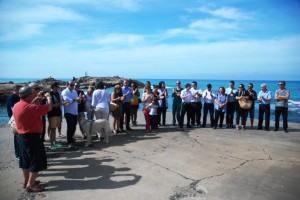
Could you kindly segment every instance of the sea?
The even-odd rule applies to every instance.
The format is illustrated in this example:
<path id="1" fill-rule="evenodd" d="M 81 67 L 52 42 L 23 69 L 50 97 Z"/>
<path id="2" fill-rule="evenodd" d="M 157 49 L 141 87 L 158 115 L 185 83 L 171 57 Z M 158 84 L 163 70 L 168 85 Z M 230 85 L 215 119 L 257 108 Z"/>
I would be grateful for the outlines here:
<path id="1" fill-rule="evenodd" d="M 145 83 L 146 81 L 150 81 L 152 85 L 158 85 L 159 81 L 164 81 L 168 90 L 169 95 L 168 100 L 168 111 L 172 111 L 172 100 L 173 100 L 171 96 L 172 90 L 176 85 L 176 81 L 179 80 L 181 81 L 181 88 L 187 83 L 191 83 L 192 81 L 196 81 L 199 89 L 205 90 L 208 83 L 212 84 L 212 88 L 213 92 L 217 93 L 217 91 L 220 86 L 224 86 L 226 89 L 229 85 L 229 80 L 213 80 L 193 79 L 144 79 L 135 79 Z M 288 111 L 288 121 L 293 122 L 300 123 L 300 81 L 286 81 L 286 88 L 290 90 L 290 98 L 288 102 L 289 106 Z M 278 89 L 278 80 L 274 81 L 270 80 L 266 81 L 258 80 L 235 80 L 235 87 L 242 83 L 247 88 L 248 83 L 253 83 L 254 89 L 257 93 L 260 91 L 260 86 L 262 83 L 266 83 L 268 88 L 272 93 L 272 97 L 274 98 L 275 91 Z M 39 80 L 39 78 L 26 78 L 28 79 L 22 78 L 15 79 L 7 78 L 0 78 L 0 82 L 7 82 L 12 81 L 15 83 L 25 83 L 33 81 Z M 0 126 L 6 125 L 9 120 L 7 116 L 6 105 L 0 105 Z M 275 114 L 274 115 L 275 109 L 275 104 L 274 99 L 271 104 L 271 120 L 274 120 Z M 258 119 L 258 102 L 255 105 L 255 118 Z M 62 78 L 61 80 L 66 81 L 70 80 L 70 78 Z M 113 91 L 112 88 L 108 88 L 109 93 Z M 141 94 L 143 89 L 140 88 Z"/>

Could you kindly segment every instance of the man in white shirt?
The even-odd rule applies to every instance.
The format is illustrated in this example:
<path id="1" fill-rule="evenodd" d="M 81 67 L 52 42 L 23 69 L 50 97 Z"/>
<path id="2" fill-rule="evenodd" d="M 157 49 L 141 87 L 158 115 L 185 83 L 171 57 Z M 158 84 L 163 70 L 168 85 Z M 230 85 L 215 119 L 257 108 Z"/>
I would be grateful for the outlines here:
<path id="1" fill-rule="evenodd" d="M 228 100 L 226 114 L 226 128 L 234 128 L 233 124 L 234 114 L 236 107 L 235 108 L 236 100 L 236 95 L 235 95 L 237 91 L 235 87 L 234 86 L 235 83 L 232 79 L 229 83 L 229 87 L 227 89 L 226 87 L 225 93 L 227 94 Z"/>
<path id="2" fill-rule="evenodd" d="M 216 96 L 212 91 L 212 85 L 208 83 L 207 88 L 203 93 L 202 96 L 204 100 L 204 106 L 203 110 L 204 116 L 203 114 L 202 126 L 200 126 L 204 128 L 206 127 L 206 123 L 208 111 L 209 111 L 210 115 L 211 127 L 213 127 L 214 123 L 214 100 Z"/>
<path id="3" fill-rule="evenodd" d="M 62 94 L 62 100 L 66 102 L 64 106 L 64 116 L 66 120 L 67 124 L 67 141 L 69 145 L 69 147 L 74 147 L 74 142 L 75 144 L 74 137 L 73 139 L 76 129 L 77 122 L 78 108 L 78 103 L 82 101 L 82 98 L 77 96 L 79 95 L 77 93 L 74 89 L 75 84 L 74 83 L 73 81 L 69 81 L 67 84 L 67 85 L 66 89 L 63 90 L 61 96 Z"/>
<path id="4" fill-rule="evenodd" d="M 185 89 L 181 91 L 181 95 L 180 96 L 182 100 L 182 106 L 180 118 L 180 122 L 179 125 L 180 129 L 183 129 L 183 126 L 185 113 L 187 113 L 187 128 L 192 128 L 191 124 L 190 126 L 190 121 L 192 106 L 191 107 L 192 92 L 190 91 L 191 87 L 191 84 L 187 83 L 185 86 Z"/>
<path id="5" fill-rule="evenodd" d="M 199 88 L 197 88 L 197 82 L 193 80 L 191 89 L 190 91 L 192 92 L 191 107 L 192 105 L 191 114 L 191 125 L 194 126 L 196 121 L 198 127 L 199 126 L 201 125 L 201 116 L 202 104 L 201 100 L 202 94 L 202 90 Z"/>

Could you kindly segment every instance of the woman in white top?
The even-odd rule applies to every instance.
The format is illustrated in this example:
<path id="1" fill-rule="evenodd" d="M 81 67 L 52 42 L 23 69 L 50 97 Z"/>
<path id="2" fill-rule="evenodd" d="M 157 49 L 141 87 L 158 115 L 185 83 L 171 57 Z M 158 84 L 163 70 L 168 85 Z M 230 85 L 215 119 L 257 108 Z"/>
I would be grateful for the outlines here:
<path id="1" fill-rule="evenodd" d="M 89 120 L 93 120 L 94 116 L 94 112 L 92 108 L 92 98 L 94 89 L 93 87 L 89 87 L 86 93 L 85 94 L 85 95 L 87 99 L 87 101 L 85 103 L 88 108 L 87 112 L 86 116 L 87 114 L 87 119 Z"/>
<path id="2" fill-rule="evenodd" d="M 104 89 L 104 85 L 102 81 L 99 81 L 96 86 L 96 90 L 93 92 L 92 101 L 92 108 L 93 108 L 96 119 L 107 119 L 108 121 L 109 113 L 109 108 L 110 94 Z"/>

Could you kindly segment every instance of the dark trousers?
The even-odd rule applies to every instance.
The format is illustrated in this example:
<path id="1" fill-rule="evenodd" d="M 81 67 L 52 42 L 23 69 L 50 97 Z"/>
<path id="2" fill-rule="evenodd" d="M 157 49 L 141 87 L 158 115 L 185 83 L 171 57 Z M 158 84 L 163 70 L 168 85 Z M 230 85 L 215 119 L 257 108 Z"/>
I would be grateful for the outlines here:
<path id="1" fill-rule="evenodd" d="M 181 112 L 182 102 L 174 102 L 173 100 L 172 110 L 173 120 L 173 124 L 177 123 L 176 122 L 176 119 L 179 124 L 180 122 L 180 116 Z"/>
<path id="2" fill-rule="evenodd" d="M 187 114 L 187 126 L 190 126 L 190 121 L 192 109 L 191 103 L 182 103 L 180 118 L 180 120 L 179 124 L 180 128 L 183 128 L 184 118 L 186 112 Z"/>
<path id="3" fill-rule="evenodd" d="M 131 107 L 131 106 L 130 102 L 124 102 L 122 105 L 122 114 L 120 120 L 120 129 L 123 130 L 124 118 L 124 114 L 126 114 L 126 129 L 130 128 L 129 124 L 130 124 Z"/>
<path id="4" fill-rule="evenodd" d="M 41 138 L 42 142 L 46 141 L 44 140 L 46 131 L 46 116 L 42 116 L 42 123 L 43 129 L 41 134 Z"/>
<path id="5" fill-rule="evenodd" d="M 265 129 L 269 129 L 270 119 L 270 104 L 260 104 L 259 107 L 259 117 L 258 128 L 262 128 L 263 118 L 265 114 Z"/>
<path id="6" fill-rule="evenodd" d="M 191 124 L 194 125 L 195 125 L 196 122 L 198 126 L 201 124 L 201 117 L 202 103 L 200 102 L 192 102 L 191 104 L 192 108 L 191 113 Z"/>
<path id="7" fill-rule="evenodd" d="M 203 114 L 202 128 L 203 127 L 207 126 L 206 125 L 207 115 L 209 110 L 211 125 L 212 128 L 214 124 L 214 103 L 204 103 Z"/>
<path id="8" fill-rule="evenodd" d="M 20 157 L 20 150 L 18 142 L 17 134 L 15 134 L 14 137 L 14 143 L 15 157 L 18 158 Z"/>
<path id="9" fill-rule="evenodd" d="M 223 127 L 223 123 L 225 112 L 222 112 L 222 110 L 219 110 L 215 109 L 215 114 L 214 127 L 217 127 L 217 125 L 220 117 L 220 121 L 219 126 L 221 128 Z"/>
<path id="10" fill-rule="evenodd" d="M 233 126 L 234 113 L 236 108 L 235 102 L 229 102 L 227 103 L 226 118 L 226 122 L 227 126 Z"/>
<path id="11" fill-rule="evenodd" d="M 248 113 L 248 110 L 246 109 L 237 109 L 236 114 L 236 125 L 239 125 L 240 123 L 240 117 L 241 119 L 241 124 L 242 126 L 246 126 L 246 122 Z"/>
<path id="12" fill-rule="evenodd" d="M 158 116 L 156 115 L 150 115 L 150 122 L 151 130 L 156 129 L 158 129 Z"/>
<path id="13" fill-rule="evenodd" d="M 67 140 L 68 144 L 70 144 L 74 143 L 74 139 L 73 138 L 76 130 L 77 120 L 77 115 L 74 115 L 69 113 L 65 113 L 64 116 L 66 120 L 67 124 Z"/>
<path id="14" fill-rule="evenodd" d="M 288 108 L 284 107 L 275 107 L 275 128 L 278 129 L 279 127 L 279 123 L 280 115 L 282 115 L 283 121 L 283 127 L 286 131 L 288 127 L 287 119 L 288 115 Z"/>
<path id="15" fill-rule="evenodd" d="M 157 112 L 157 118 L 158 124 L 160 124 L 165 125 L 166 121 L 166 114 L 167 108 L 165 107 L 158 107 Z"/>

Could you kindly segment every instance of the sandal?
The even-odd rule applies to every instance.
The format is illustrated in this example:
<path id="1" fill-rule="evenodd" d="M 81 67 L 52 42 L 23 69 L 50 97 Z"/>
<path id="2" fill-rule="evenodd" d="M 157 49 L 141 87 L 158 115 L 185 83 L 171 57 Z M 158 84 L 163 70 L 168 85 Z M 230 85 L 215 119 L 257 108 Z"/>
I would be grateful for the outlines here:
<path id="1" fill-rule="evenodd" d="M 38 185 L 42 182 L 40 180 L 36 180 L 35 183 L 35 185 Z M 27 183 L 24 183 L 23 186 L 24 190 L 26 187 Z"/>
<path id="2" fill-rule="evenodd" d="M 42 192 L 46 190 L 43 186 L 39 185 L 33 185 L 35 186 L 30 186 L 26 187 L 26 191 L 29 193 L 36 192 Z"/>

